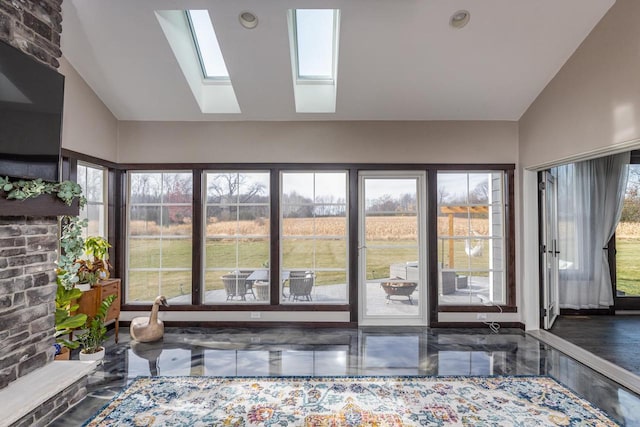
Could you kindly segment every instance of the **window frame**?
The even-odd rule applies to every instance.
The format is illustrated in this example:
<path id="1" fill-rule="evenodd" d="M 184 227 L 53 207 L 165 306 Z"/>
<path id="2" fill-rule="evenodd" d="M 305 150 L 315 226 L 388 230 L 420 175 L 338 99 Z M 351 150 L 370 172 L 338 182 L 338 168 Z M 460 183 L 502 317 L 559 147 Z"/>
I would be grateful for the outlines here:
<path id="1" fill-rule="evenodd" d="M 129 282 L 129 274 L 131 270 L 129 265 L 130 255 L 130 222 L 131 220 L 130 215 L 132 206 L 156 206 L 160 207 L 160 212 L 166 206 L 191 206 L 191 211 L 192 221 L 191 234 L 179 240 L 190 240 L 192 249 L 192 259 L 190 269 L 176 268 L 169 270 L 163 269 L 161 265 L 158 269 L 148 268 L 135 269 L 135 271 L 157 271 L 160 276 L 163 271 L 189 271 L 191 274 L 191 281 L 190 285 L 192 298 L 190 304 L 174 304 L 174 307 L 190 307 L 193 303 L 194 285 L 194 255 L 193 251 L 195 222 L 195 207 L 193 203 L 193 194 L 196 189 L 193 173 L 191 173 L 192 185 L 192 198 L 190 203 L 174 203 L 166 204 L 162 202 L 162 197 L 160 203 L 148 203 L 140 204 L 131 202 L 131 174 L 135 173 L 144 174 L 161 174 L 161 181 L 164 177 L 164 174 L 181 173 L 189 173 L 190 171 L 175 169 L 155 169 L 146 169 L 128 170 L 125 174 L 125 190 L 123 196 L 126 201 L 126 208 L 123 217 L 124 222 L 123 233 L 125 251 L 123 257 L 123 268 L 120 277 L 123 277 L 125 285 L 122 290 L 121 296 L 123 303 L 137 308 L 146 306 L 154 303 L 150 301 L 131 302 L 128 297 L 130 289 Z M 161 233 L 158 239 L 161 246 L 163 241 Z M 162 259 L 162 255 L 160 253 L 160 263 Z"/>
<path id="2" fill-rule="evenodd" d="M 172 163 L 126 164 L 116 164 L 116 204 L 126 206 L 126 186 L 125 173 L 138 170 L 187 171 L 194 173 L 194 221 L 193 226 L 194 256 L 192 277 L 194 281 L 192 306 L 167 307 L 166 311 L 198 311 L 222 308 L 226 311 L 304 311 L 329 312 L 350 311 L 350 322 L 345 324 L 355 326 L 358 322 L 358 297 L 356 285 L 358 279 L 357 266 L 357 256 L 358 218 L 357 214 L 358 198 L 358 172 L 362 170 L 421 170 L 427 172 L 427 240 L 430 248 L 437 243 L 437 222 L 428 220 L 437 216 L 437 184 L 436 175 L 438 170 L 501 170 L 505 171 L 506 232 L 507 304 L 499 308 L 494 306 L 437 306 L 437 286 L 428 286 L 428 318 L 430 327 L 441 327 L 458 326 L 477 323 L 438 322 L 438 314 L 444 312 L 496 312 L 512 313 L 517 312 L 516 299 L 514 188 L 514 178 L 515 164 L 502 163 L 492 164 L 418 164 L 340 163 Z M 215 171 L 228 169 L 257 170 L 269 170 L 271 174 L 271 282 L 279 280 L 279 259 L 272 256 L 279 253 L 279 171 L 301 170 L 349 170 L 349 258 L 351 263 L 349 277 L 349 304 L 339 305 L 314 304 L 280 305 L 272 285 L 270 301 L 263 305 L 204 305 L 199 301 L 198 284 L 201 279 L 196 253 L 201 242 L 198 216 L 202 215 L 201 186 L 203 170 Z M 115 243 L 118 258 L 113 277 L 124 277 L 125 251 L 126 235 L 124 215 L 116 208 L 118 228 Z M 437 270 L 430 267 L 437 264 L 437 253 L 431 250 L 428 256 L 428 284 L 437 283 Z M 142 309 L 150 309 L 151 305 L 131 305 L 123 301 L 122 311 L 134 311 Z"/>
<path id="3" fill-rule="evenodd" d="M 349 290 L 351 286 L 350 273 L 352 269 L 350 253 L 350 233 L 351 225 L 349 220 L 351 211 L 349 202 L 350 192 L 350 171 L 346 169 L 325 170 L 310 168 L 308 169 L 296 169 L 280 170 L 278 178 L 279 182 L 278 190 L 280 199 L 279 212 L 279 232 L 278 239 L 281 243 L 278 254 L 280 267 L 278 273 L 279 277 L 282 277 L 283 253 L 283 241 L 291 239 L 299 239 L 310 240 L 314 242 L 317 240 L 324 240 L 321 235 L 316 234 L 304 236 L 291 237 L 285 236 L 283 231 L 284 209 L 285 204 L 282 197 L 284 188 L 283 181 L 284 175 L 288 173 L 295 174 L 313 174 L 313 180 L 314 202 L 297 206 L 326 206 L 328 203 L 317 203 L 315 200 L 316 183 L 315 179 L 317 174 L 330 173 L 344 173 L 345 177 L 345 203 L 344 201 L 345 213 L 344 218 L 346 227 L 344 236 L 345 248 L 345 256 L 346 264 L 344 269 L 347 291 L 345 297 L 345 301 L 341 301 L 333 303 L 325 303 L 329 306 L 336 306 L 350 303 L 350 294 Z M 293 302 L 284 301 L 282 293 L 282 286 L 280 283 L 279 297 L 280 305 L 284 306 L 297 305 Z M 316 269 L 315 264 L 316 254 L 314 250 L 314 256 L 313 268 L 314 276 L 317 271 L 338 272 L 342 272 L 342 270 L 336 269 Z"/>
<path id="4" fill-rule="evenodd" d="M 85 184 L 88 174 L 88 170 L 91 169 L 100 170 L 102 177 L 102 202 L 91 201 L 87 196 L 86 189 L 83 187 L 83 194 L 86 199 L 86 206 L 80 210 L 79 216 L 83 217 L 82 213 L 85 212 L 84 218 L 89 219 L 89 206 L 101 206 L 101 209 L 103 217 L 102 228 L 97 235 L 104 238 L 108 238 L 109 220 L 108 209 L 109 177 L 108 168 L 104 166 L 88 162 L 89 161 L 78 160 L 76 164 L 76 181 L 79 181 L 79 168 L 83 167 L 87 169 L 87 173 L 85 175 Z M 85 238 L 89 236 L 88 226 L 83 235 Z"/>
<path id="5" fill-rule="evenodd" d="M 268 188 L 269 203 L 241 203 L 237 200 L 235 204 L 221 203 L 215 203 L 210 205 L 207 200 L 208 198 L 208 174 L 230 174 L 232 173 L 237 175 L 255 173 L 265 173 L 269 175 L 269 184 L 271 180 L 271 172 L 269 169 L 257 170 L 254 169 L 250 170 L 240 168 L 236 169 L 207 169 L 202 171 L 202 194 L 201 198 L 202 210 L 202 223 L 203 227 L 201 247 L 203 255 L 202 258 L 202 270 L 201 291 L 202 297 L 201 304 L 206 306 L 225 305 L 247 305 L 251 306 L 260 305 L 260 302 L 242 301 L 224 301 L 206 302 L 206 273 L 213 271 L 222 271 L 227 269 L 218 268 L 207 269 L 206 260 L 206 249 L 207 241 L 209 237 L 207 233 L 207 208 L 210 206 L 231 206 L 238 209 L 242 206 L 266 206 L 270 214 L 269 218 L 268 235 L 251 236 L 250 238 L 266 238 L 269 243 L 271 242 L 271 184 Z M 235 242 L 237 254 L 240 239 L 243 235 L 233 234 L 233 238 Z M 271 276 L 271 251 L 269 251 L 268 268 L 268 276 Z M 232 268 L 237 270 L 241 268 L 236 257 L 236 266 Z"/>

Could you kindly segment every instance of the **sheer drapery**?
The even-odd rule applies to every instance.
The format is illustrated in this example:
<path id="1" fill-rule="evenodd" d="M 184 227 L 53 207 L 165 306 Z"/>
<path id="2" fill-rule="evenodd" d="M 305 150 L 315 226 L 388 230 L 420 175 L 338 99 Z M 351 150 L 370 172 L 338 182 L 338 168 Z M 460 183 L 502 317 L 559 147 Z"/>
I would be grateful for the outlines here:
<path id="1" fill-rule="evenodd" d="M 606 247 L 620 219 L 628 174 L 629 152 L 557 167 L 554 171 L 557 177 L 560 274 L 559 289 L 560 307 L 574 309 L 603 308 L 613 305 L 613 295 Z"/>

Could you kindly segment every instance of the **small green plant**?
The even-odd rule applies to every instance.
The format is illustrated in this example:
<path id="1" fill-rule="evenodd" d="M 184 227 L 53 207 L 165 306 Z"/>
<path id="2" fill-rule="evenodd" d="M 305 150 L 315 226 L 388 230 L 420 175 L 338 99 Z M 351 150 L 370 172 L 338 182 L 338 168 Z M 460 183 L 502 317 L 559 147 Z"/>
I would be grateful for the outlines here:
<path id="1" fill-rule="evenodd" d="M 111 246 L 105 238 L 98 236 L 92 236 L 85 239 L 84 246 L 84 252 L 88 257 L 92 257 L 98 260 L 102 260 L 104 261 L 108 260 L 108 250 Z"/>
<path id="2" fill-rule="evenodd" d="M 104 299 L 99 307 L 95 317 L 88 319 L 85 326 L 86 331 L 79 336 L 78 340 L 82 348 L 82 352 L 86 354 L 92 354 L 100 351 L 106 338 L 107 329 L 104 324 L 104 321 L 110 307 L 116 298 L 116 295 L 111 295 Z"/>
<path id="3" fill-rule="evenodd" d="M 75 329 L 81 327 L 86 324 L 87 320 L 86 314 L 76 314 L 72 315 L 79 307 L 76 302 L 81 296 L 83 292 L 76 288 L 67 289 L 63 286 L 59 279 L 56 294 L 55 331 L 56 342 L 71 349 L 75 349 L 79 346 L 78 342 L 70 340 L 64 337 L 68 335 Z"/>

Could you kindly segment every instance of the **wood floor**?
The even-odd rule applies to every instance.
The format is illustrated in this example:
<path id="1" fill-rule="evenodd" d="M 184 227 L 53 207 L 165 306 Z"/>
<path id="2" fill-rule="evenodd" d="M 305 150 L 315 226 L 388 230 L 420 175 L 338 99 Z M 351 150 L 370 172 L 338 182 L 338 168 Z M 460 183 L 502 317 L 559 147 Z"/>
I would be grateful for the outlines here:
<path id="1" fill-rule="evenodd" d="M 607 316 L 595 315 L 593 316 L 561 316 L 555 323 L 550 332 L 594 354 L 640 376 L 640 315 L 625 315 Z"/>

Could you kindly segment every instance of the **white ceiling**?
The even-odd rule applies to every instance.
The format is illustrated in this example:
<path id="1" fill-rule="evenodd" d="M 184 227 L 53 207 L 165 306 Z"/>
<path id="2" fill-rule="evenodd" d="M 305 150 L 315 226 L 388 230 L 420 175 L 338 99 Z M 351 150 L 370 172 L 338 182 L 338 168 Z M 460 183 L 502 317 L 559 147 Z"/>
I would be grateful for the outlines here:
<path id="1" fill-rule="evenodd" d="M 62 52 L 119 120 L 189 121 L 208 120 L 518 120 L 532 102 L 612 5 L 615 0 L 279 0 L 63 0 Z M 336 113 L 326 114 L 295 113 L 286 12 L 293 8 L 337 8 L 341 10 L 341 20 Z M 242 114 L 202 114 L 158 23 L 154 10 L 209 9 Z M 471 20 L 465 29 L 453 30 L 448 23 L 450 16 L 460 8 L 471 11 Z M 238 22 L 239 12 L 250 10 L 259 17 L 259 26 L 252 30 L 243 29 Z"/>

